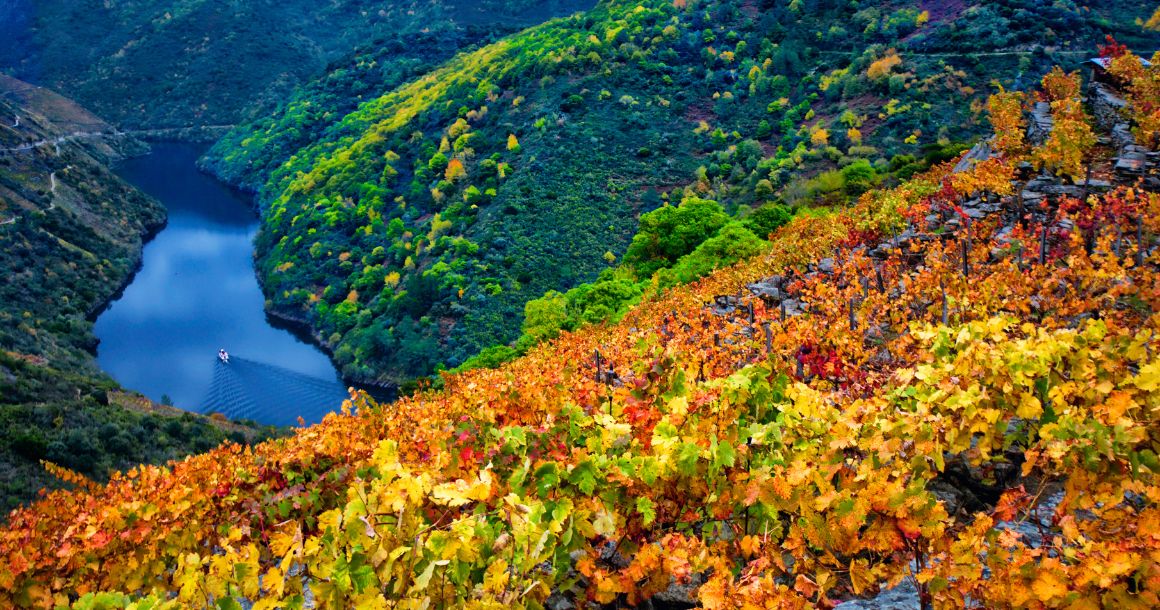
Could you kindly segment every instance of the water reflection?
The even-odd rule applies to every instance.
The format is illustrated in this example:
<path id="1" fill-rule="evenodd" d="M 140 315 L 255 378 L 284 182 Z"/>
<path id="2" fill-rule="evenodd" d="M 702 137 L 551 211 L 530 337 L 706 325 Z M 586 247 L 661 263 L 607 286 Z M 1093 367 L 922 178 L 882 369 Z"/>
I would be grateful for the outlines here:
<path id="1" fill-rule="evenodd" d="M 97 319 L 95 331 L 100 340 L 98 363 L 123 385 L 159 401 L 168 396 L 178 407 L 196 410 L 206 397 L 214 371 L 217 349 L 223 347 L 240 357 L 338 383 L 336 371 L 323 353 L 286 332 L 269 325 L 263 310 L 264 300 L 252 269 L 252 241 L 259 225 L 245 198 L 196 170 L 194 162 L 202 149 L 189 144 L 158 144 L 151 155 L 130 160 L 117 170 L 120 175 L 163 202 L 169 211 L 169 226 L 145 247 L 143 266 L 121 298 Z M 261 414 L 254 419 L 272 422 L 295 418 L 300 407 L 285 405 L 280 412 Z"/>

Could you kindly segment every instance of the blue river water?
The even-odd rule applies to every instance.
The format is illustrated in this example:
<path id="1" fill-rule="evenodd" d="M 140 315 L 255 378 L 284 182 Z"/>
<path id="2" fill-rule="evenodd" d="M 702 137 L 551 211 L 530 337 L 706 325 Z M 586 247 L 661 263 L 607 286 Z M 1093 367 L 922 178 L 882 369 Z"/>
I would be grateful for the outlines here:
<path id="1" fill-rule="evenodd" d="M 204 147 L 181 143 L 160 143 L 147 155 L 125 161 L 117 170 L 120 176 L 163 203 L 168 211 L 168 226 L 144 247 L 142 267 L 121 295 L 97 318 L 95 332 L 100 341 L 97 354 L 99 364 L 126 388 L 191 411 L 213 410 L 274 425 L 292 425 L 300 415 L 309 422 L 318 421 L 329 409 L 337 410 L 345 393 L 335 368 L 324 353 L 285 330 L 272 326 L 263 309 L 264 301 L 253 268 L 251 246 L 259 224 L 247 198 L 197 170 L 194 163 Z M 221 407 L 206 404 L 211 395 L 235 394 L 240 390 L 256 394 Z M 224 368 L 215 355 L 223 347 L 234 357 L 234 369 Z M 311 388 L 307 399 L 288 385 Z M 284 401 L 277 400 L 279 393 L 295 397 Z"/>

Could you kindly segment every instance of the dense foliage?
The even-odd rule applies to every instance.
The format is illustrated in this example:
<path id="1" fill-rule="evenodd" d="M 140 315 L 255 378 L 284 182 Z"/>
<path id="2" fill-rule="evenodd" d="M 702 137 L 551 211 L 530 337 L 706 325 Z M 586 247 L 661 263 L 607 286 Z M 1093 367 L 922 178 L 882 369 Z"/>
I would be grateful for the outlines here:
<path id="1" fill-rule="evenodd" d="M 564 333 L 501 368 L 446 376 L 444 389 L 377 406 L 360 394 L 318 425 L 252 448 L 230 445 L 162 467 L 135 468 L 98 487 L 54 465 L 78 490 L 53 492 L 29 509 L 14 512 L 0 536 L 0 602 L 17 607 L 71 606 L 76 608 L 279 607 L 370 608 L 543 608 L 552 595 L 604 604 L 638 604 L 677 584 L 691 588 L 689 603 L 709 608 L 811 608 L 909 581 L 927 608 L 1152 608 L 1160 604 L 1160 471 L 1159 250 L 1160 194 L 1127 185 L 1025 202 L 1020 166 L 1043 160 L 1046 142 L 1025 151 L 937 167 L 895 187 L 869 190 L 853 206 L 824 215 L 801 214 L 775 232 L 762 254 L 644 301 L 617 323 Z M 1108 150 L 1075 141 L 1069 150 L 1107 179 Z M 1024 125 L 1022 114 L 996 112 L 996 124 Z"/>
<path id="2" fill-rule="evenodd" d="M 1146 2 L 1093 11 L 1063 3 L 1035 10 L 1024 0 L 993 0 L 965 9 L 923 10 L 928 3 L 781 2 L 623 2 L 616 0 L 581 15 L 553 21 L 464 54 L 409 81 L 364 77 L 359 69 L 336 70 L 333 81 L 304 90 L 276 117 L 239 129 L 217 146 L 206 164 L 221 176 L 259 189 L 264 228 L 257 244 L 260 272 L 272 313 L 309 324 L 350 380 L 390 384 L 464 361 L 488 347 L 485 362 L 523 351 L 517 321 L 530 301 L 604 278 L 603 290 L 585 290 L 617 302 L 572 307 L 582 319 L 614 319 L 662 266 L 677 266 L 680 254 L 652 252 L 639 262 L 632 241 L 640 214 L 693 199 L 712 200 L 735 219 L 772 205 L 844 204 L 869 189 L 906 177 L 956 153 L 983 129 L 979 117 L 991 81 L 1017 86 L 1051 65 L 1046 46 L 1067 36 L 1057 58 L 1081 58 L 1089 38 L 1119 31 L 1135 42 L 1144 39 L 1133 20 L 1148 16 Z M 696 278 L 718 265 L 706 257 L 729 253 L 717 242 L 661 279 L 661 287 Z M 947 53 L 963 33 L 1003 26 L 1013 38 L 986 41 L 988 52 Z M 343 91 L 365 102 L 347 114 L 332 101 Z M 734 256 L 750 253 L 758 244 L 736 226 L 728 234 L 748 241 Z"/>
<path id="3" fill-rule="evenodd" d="M 589 8 L 591 0 L 340 0 L 323 4 L 298 0 L 259 0 L 226 3 L 209 0 L 171 0 L 163 2 L 139 0 L 15 0 L 0 5 L 0 70 L 61 91 L 123 128 L 145 129 L 232 124 L 274 107 L 296 86 L 318 76 L 329 63 L 382 36 L 414 35 L 424 31 L 448 34 L 448 42 L 456 41 L 459 26 L 507 27 L 533 25 L 553 16 Z"/>
<path id="4" fill-rule="evenodd" d="M 231 131 L 218 141 L 200 163 L 223 180 L 250 191 L 257 191 L 274 171 L 303 147 L 328 138 L 327 131 L 340 118 L 355 110 L 361 102 L 416 78 L 447 60 L 457 52 L 471 49 L 495 40 L 500 32 L 517 28 L 513 25 L 497 24 L 483 27 L 425 29 L 419 32 L 406 31 L 383 37 L 328 66 L 326 75 L 295 91 L 285 103 Z"/>

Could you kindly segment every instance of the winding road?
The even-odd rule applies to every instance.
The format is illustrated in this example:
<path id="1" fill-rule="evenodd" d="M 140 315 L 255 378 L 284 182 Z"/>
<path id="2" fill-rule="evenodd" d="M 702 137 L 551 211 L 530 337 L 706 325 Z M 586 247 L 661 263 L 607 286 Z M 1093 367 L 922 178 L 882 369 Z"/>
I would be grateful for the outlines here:
<path id="1" fill-rule="evenodd" d="M 74 132 L 69 134 L 50 139 L 44 139 L 14 147 L 0 149 L 0 153 L 27 152 L 46 145 L 53 145 L 56 149 L 57 153 L 59 157 L 59 144 L 74 139 L 97 137 L 105 137 L 119 134 L 114 133 L 94 132 Z"/>
<path id="2" fill-rule="evenodd" d="M 43 139 L 13 147 L 5 148 L 0 148 L 0 154 L 6 153 L 11 154 L 31 151 L 43 146 L 52 145 L 56 156 L 61 156 L 60 144 L 73 140 L 91 138 L 133 136 L 161 138 L 181 133 L 191 129 L 208 130 L 227 130 L 235 125 L 214 125 L 192 128 L 173 128 L 146 130 L 138 130 L 102 132 L 76 131 L 53 138 Z M 43 211 L 47 212 L 56 208 L 55 198 L 57 185 L 56 174 L 58 172 L 54 171 L 49 174 L 50 192 L 53 196 L 53 200 L 49 207 Z M 0 221 L 0 226 L 14 224 L 20 216 L 15 215 L 7 219 Z M 17 115 L 13 128 L 19 127 L 20 119 Z M 67 171 L 72 166 L 67 166 L 63 171 Z"/>
<path id="3" fill-rule="evenodd" d="M 153 129 L 147 130 L 132 130 L 124 131 L 116 130 L 109 132 L 87 132 L 81 131 L 73 132 L 50 139 L 43 139 L 9 148 L 0 148 L 0 153 L 27 152 L 43 146 L 50 145 L 54 146 L 58 157 L 60 153 L 59 145 L 72 140 L 91 138 L 133 136 L 151 138 L 160 138 L 176 135 L 193 129 L 200 130 L 226 130 L 234 127 L 234 125 L 211 125 L 209 126 Z"/>

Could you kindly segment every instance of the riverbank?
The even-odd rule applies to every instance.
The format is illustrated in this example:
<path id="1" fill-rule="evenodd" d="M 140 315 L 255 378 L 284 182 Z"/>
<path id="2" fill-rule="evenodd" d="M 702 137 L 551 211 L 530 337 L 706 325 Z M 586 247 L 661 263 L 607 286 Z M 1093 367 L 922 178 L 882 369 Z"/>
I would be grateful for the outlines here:
<path id="1" fill-rule="evenodd" d="M 117 168 L 120 176 L 166 205 L 170 223 L 162 233 L 145 245 L 142 267 L 125 291 L 96 321 L 95 331 L 101 341 L 97 354 L 99 365 L 122 384 L 156 400 L 199 412 L 209 408 L 267 423 L 287 421 L 286 414 L 299 406 L 291 404 L 265 407 L 250 411 L 205 402 L 218 380 L 214 355 L 221 347 L 239 357 L 272 368 L 259 370 L 263 374 L 316 379 L 335 391 L 324 393 L 338 398 L 324 408 L 337 410 L 346 392 L 330 359 L 310 342 L 269 324 L 263 296 L 253 266 L 253 239 L 258 230 L 258 216 L 251 210 L 249 197 L 197 170 L 194 163 L 205 147 L 185 142 L 155 142 L 153 153 L 126 161 Z M 268 385 L 261 379 L 231 379 L 231 395 Z M 313 422 L 324 405 L 313 403 L 301 413 Z M 250 407 L 269 404 L 268 396 L 251 395 L 247 400 Z"/>
<path id="2" fill-rule="evenodd" d="M 280 311 L 273 310 L 267 307 L 265 311 L 271 325 L 290 333 L 302 340 L 313 345 L 326 354 L 335 365 L 333 348 L 309 323 L 305 318 L 295 317 Z M 381 403 L 389 402 L 396 399 L 400 391 L 400 384 L 357 376 L 348 376 L 339 368 L 339 374 L 345 385 L 364 391 Z"/>
<path id="3" fill-rule="evenodd" d="M 271 433 L 251 427 L 243 433 L 205 417 L 125 409 L 113 396 L 123 396 L 121 387 L 97 366 L 93 318 L 128 285 L 142 262 L 144 243 L 166 225 L 166 211 L 158 202 L 117 178 L 107 164 L 145 149 L 142 143 L 126 136 L 70 138 L 76 132 L 111 134 L 117 130 L 72 102 L 44 89 L 27 87 L 15 90 L 19 82 L 4 80 L 8 95 L 0 96 L 0 194 L 0 265 L 6 276 L 0 284 L 0 431 L 0 512 L 32 499 L 40 488 L 63 485 L 40 465 L 44 460 L 101 481 L 113 470 L 129 468 L 140 463 L 159 463 L 212 448 L 228 438 L 244 444 Z M 47 144 L 20 150 L 12 150 L 39 140 Z"/>

